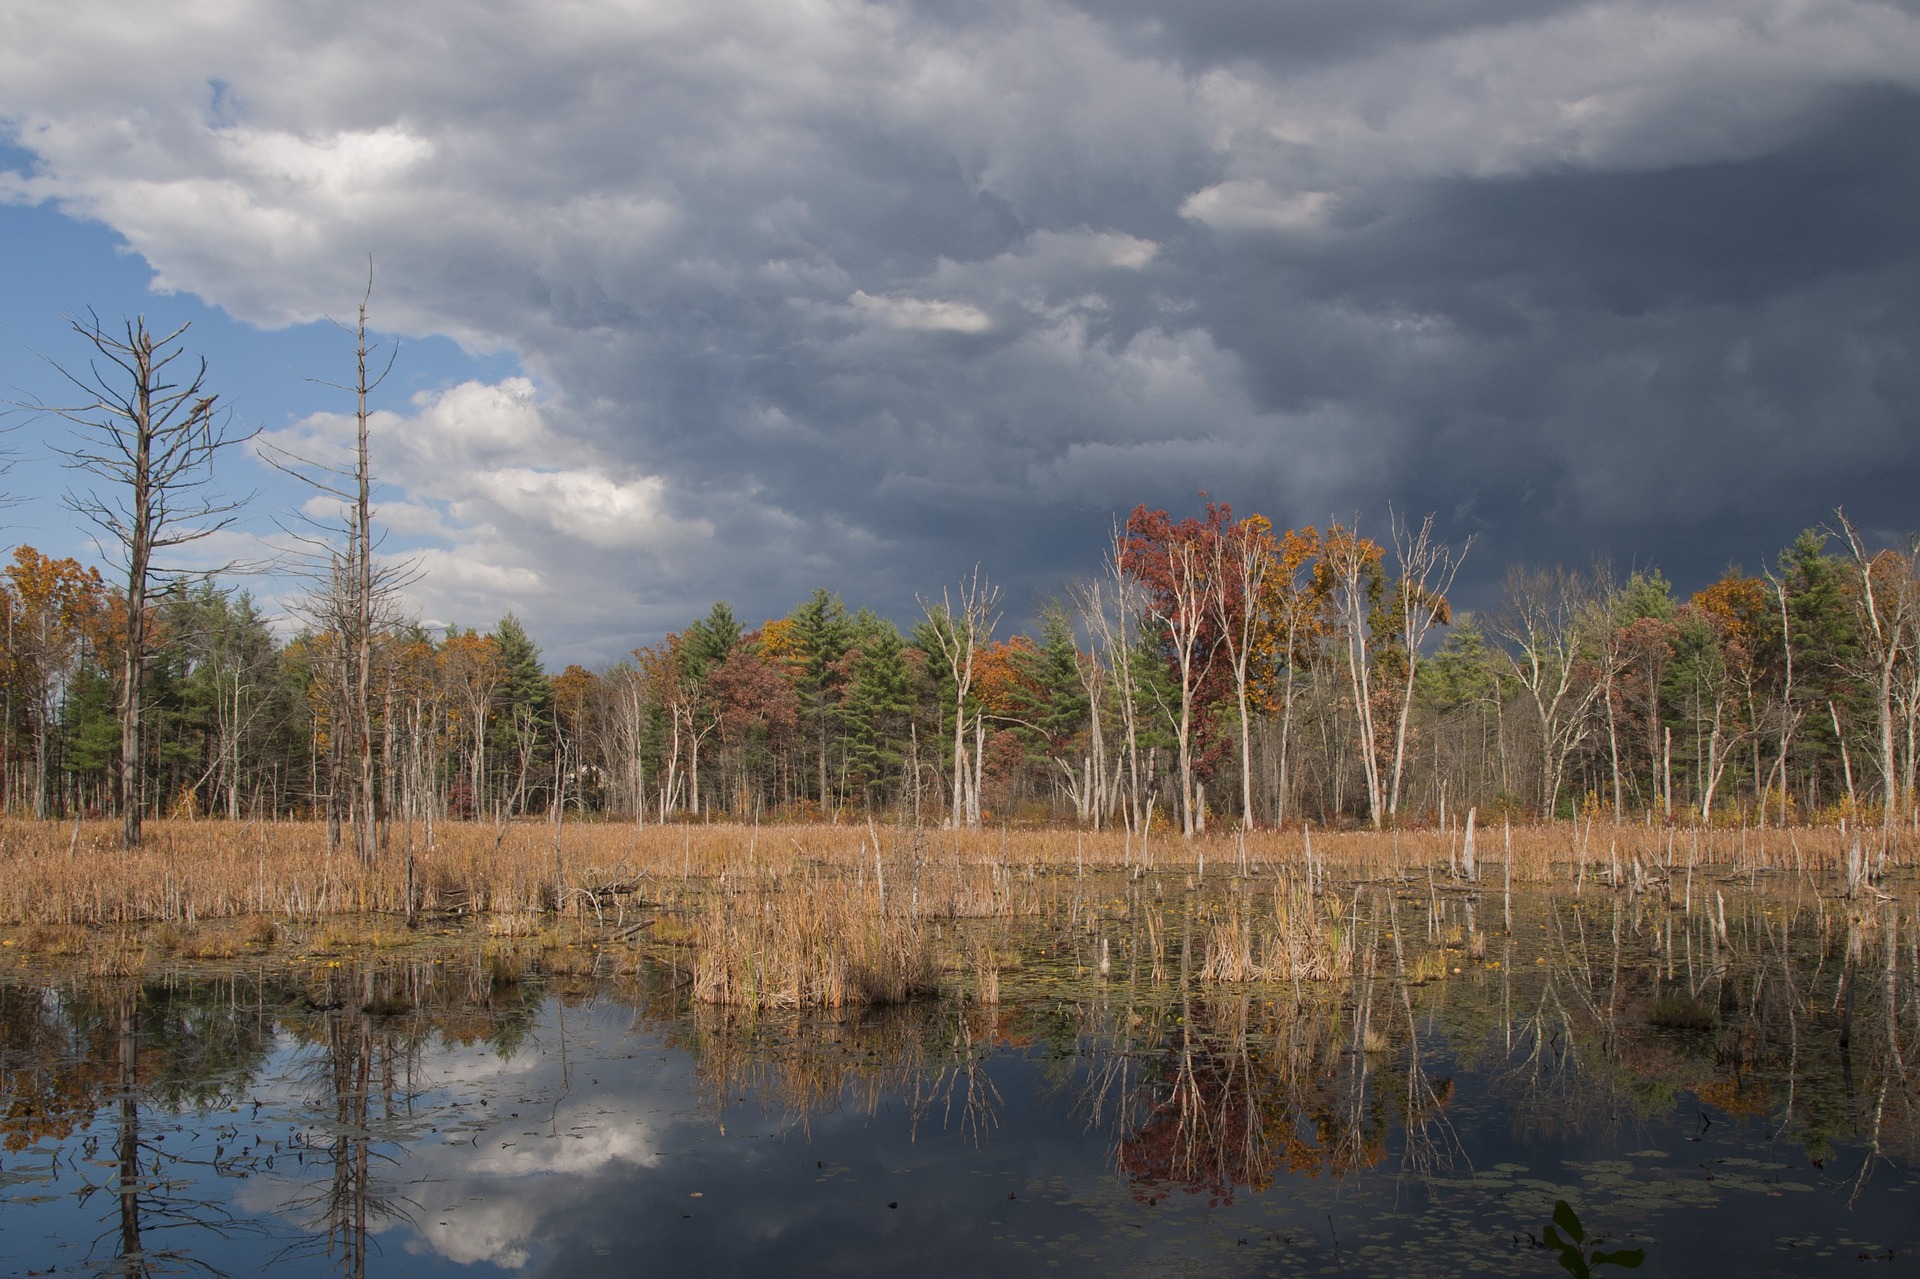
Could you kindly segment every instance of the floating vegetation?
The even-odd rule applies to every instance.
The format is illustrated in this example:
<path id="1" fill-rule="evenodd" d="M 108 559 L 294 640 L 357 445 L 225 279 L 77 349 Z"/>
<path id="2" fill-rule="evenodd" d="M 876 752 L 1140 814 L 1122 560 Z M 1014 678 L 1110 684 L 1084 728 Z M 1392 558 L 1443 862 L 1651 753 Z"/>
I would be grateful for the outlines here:
<path id="1" fill-rule="evenodd" d="M 1714 1010 L 1699 997 L 1682 992 L 1668 991 L 1657 996 L 1647 1014 L 1648 1025 L 1661 1029 L 1691 1031 L 1709 1031 L 1715 1028 L 1717 1021 Z"/>

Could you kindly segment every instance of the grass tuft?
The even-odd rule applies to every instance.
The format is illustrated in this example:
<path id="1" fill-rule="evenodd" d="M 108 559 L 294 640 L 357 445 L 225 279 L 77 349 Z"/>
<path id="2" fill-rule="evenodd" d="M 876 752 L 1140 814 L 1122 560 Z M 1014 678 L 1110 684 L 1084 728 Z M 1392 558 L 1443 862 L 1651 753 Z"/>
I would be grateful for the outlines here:
<path id="1" fill-rule="evenodd" d="M 1648 1024 L 1659 1029 L 1690 1031 L 1709 1031 L 1715 1028 L 1717 1021 L 1714 1011 L 1706 1002 L 1695 996 L 1681 992 L 1667 992 L 1656 997 L 1647 1016 Z"/>

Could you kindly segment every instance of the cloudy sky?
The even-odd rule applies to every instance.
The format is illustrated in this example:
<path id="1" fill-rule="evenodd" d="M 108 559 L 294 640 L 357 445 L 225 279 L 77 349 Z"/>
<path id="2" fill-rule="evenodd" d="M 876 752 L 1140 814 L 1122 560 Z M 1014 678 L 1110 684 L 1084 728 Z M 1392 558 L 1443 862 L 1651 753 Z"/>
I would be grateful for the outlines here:
<path id="1" fill-rule="evenodd" d="M 1018 612 L 1095 564 L 1108 521 L 1138 502 L 1192 509 L 1201 490 L 1287 524 L 1433 510 L 1449 537 L 1476 535 L 1470 597 L 1515 559 L 1658 563 L 1685 586 L 1762 558 L 1838 504 L 1882 534 L 1919 526 L 1920 4 L 1836 0 L 1302 0 L 849 0 L 279 4 L 16 0 L 0 14 L 0 375 L 14 391 L 57 399 L 41 357 L 76 359 L 62 311 L 182 319 L 247 423 L 314 450 L 337 440 L 344 399 L 301 376 L 341 377 L 348 353 L 320 317 L 349 314 L 375 260 L 374 322 L 402 341 L 375 438 L 388 526 L 425 569 L 414 603 L 429 620 L 483 622 L 516 608 L 556 661 L 609 659 L 727 598 L 750 619 L 783 612 L 818 584 L 907 620 L 914 601 L 980 561 Z M 83 546 L 49 495 L 68 481 L 36 458 L 47 423 L 16 431 L 14 538 Z M 262 490 L 251 534 L 301 495 L 237 462 L 229 482 Z"/>

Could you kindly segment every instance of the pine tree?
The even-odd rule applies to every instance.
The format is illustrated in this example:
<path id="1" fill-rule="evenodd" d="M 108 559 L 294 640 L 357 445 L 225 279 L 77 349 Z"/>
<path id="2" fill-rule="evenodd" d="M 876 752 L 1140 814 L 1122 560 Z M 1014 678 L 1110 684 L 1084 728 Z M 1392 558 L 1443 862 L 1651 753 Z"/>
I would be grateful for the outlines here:
<path id="1" fill-rule="evenodd" d="M 803 732 L 815 750 L 816 797 L 824 808 L 829 803 L 829 764 L 841 689 L 842 662 L 854 637 L 854 625 L 839 597 L 820 587 L 789 615 L 800 665 L 799 686 Z"/>
<path id="2" fill-rule="evenodd" d="M 511 611 L 500 620 L 490 636 L 498 651 L 504 675 L 490 749 L 495 760 L 508 770 L 505 795 L 507 812 L 529 810 L 536 796 L 545 801 L 551 769 L 552 684 L 541 665 L 540 650 Z"/>
<path id="3" fill-rule="evenodd" d="M 726 602 L 716 602 L 706 617 L 689 625 L 682 634 L 681 656 L 688 677 L 697 682 L 703 681 L 709 669 L 726 660 L 743 633 L 743 629 Z"/>
<path id="4" fill-rule="evenodd" d="M 1077 643 L 1064 606 L 1055 599 L 1043 609 L 1041 644 L 1018 657 L 1022 678 L 1015 691 L 1015 714 L 1029 726 L 1030 752 L 1050 769 L 1049 759 L 1070 753 L 1074 736 L 1084 727 L 1088 714 L 1087 698 L 1080 677 Z"/>
<path id="5" fill-rule="evenodd" d="M 840 710 L 850 781 L 863 789 L 869 805 L 881 803 L 905 758 L 904 747 L 914 706 L 912 675 L 901 634 L 889 620 L 874 618 L 862 611 L 860 637 L 848 660 L 848 679 Z"/>
<path id="6" fill-rule="evenodd" d="M 1859 641 L 1843 563 L 1825 550 L 1828 534 L 1808 528 L 1781 554 L 1779 564 L 1780 578 L 1786 594 L 1793 649 L 1795 700 L 1802 712 L 1794 755 L 1800 760 L 1810 811 L 1837 798 L 1844 788 L 1845 767 L 1834 719 L 1845 729 L 1862 714 L 1863 687 L 1847 675 L 1859 653 Z"/>

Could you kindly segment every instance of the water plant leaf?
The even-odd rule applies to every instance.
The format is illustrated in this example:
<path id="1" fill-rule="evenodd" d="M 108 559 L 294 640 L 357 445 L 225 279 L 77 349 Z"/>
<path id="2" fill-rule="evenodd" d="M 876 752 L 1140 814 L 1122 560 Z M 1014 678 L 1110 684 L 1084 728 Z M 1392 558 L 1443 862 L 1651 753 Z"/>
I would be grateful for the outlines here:
<path id="1" fill-rule="evenodd" d="M 1645 1250 L 1637 1248 L 1594 1253 L 1592 1260 L 1593 1265 L 1614 1265 L 1624 1268 L 1637 1268 L 1645 1261 Z"/>

